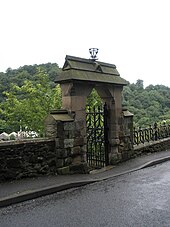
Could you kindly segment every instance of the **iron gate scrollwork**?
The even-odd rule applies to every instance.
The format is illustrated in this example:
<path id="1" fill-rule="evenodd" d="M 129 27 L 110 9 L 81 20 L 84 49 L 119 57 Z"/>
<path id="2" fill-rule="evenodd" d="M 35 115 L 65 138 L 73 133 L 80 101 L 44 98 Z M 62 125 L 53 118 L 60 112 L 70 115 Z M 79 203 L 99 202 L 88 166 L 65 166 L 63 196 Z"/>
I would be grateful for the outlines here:
<path id="1" fill-rule="evenodd" d="M 109 164 L 108 151 L 108 136 L 107 117 L 108 113 L 107 106 L 105 103 L 104 107 L 92 107 L 94 108 L 87 107 L 86 119 L 87 129 L 87 161 L 89 165 L 90 166 L 96 168 L 101 168 Z"/>

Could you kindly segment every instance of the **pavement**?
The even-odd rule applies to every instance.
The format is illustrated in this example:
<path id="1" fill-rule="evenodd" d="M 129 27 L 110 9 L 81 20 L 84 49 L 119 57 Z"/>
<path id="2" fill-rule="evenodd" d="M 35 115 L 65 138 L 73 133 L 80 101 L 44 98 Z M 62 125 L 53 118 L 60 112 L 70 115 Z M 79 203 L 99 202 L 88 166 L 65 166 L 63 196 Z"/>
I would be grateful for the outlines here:
<path id="1" fill-rule="evenodd" d="M 152 153 L 138 157 L 114 166 L 108 166 L 103 168 L 99 170 L 94 170 L 89 174 L 60 175 L 50 176 L 45 176 L 33 178 L 17 180 L 9 182 L 0 183 L 0 208 L 3 207 L 22 202 L 28 200 L 33 199 L 50 194 L 65 190 L 86 185 L 92 183 L 105 180 L 142 169 L 167 161 L 170 161 L 170 150 L 166 150 L 168 151 L 163 151 L 155 153 Z"/>

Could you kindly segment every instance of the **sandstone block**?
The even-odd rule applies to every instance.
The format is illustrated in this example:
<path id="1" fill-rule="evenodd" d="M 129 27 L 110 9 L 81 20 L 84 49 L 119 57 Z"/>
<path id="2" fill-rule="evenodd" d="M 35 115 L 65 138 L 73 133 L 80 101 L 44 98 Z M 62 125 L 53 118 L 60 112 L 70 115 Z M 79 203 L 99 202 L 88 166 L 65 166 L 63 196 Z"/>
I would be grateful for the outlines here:
<path id="1" fill-rule="evenodd" d="M 55 147 L 58 148 L 64 148 L 64 144 L 63 139 L 57 138 L 55 140 Z"/>
<path id="2" fill-rule="evenodd" d="M 71 150 L 71 155 L 73 156 L 77 155 L 81 153 L 81 147 L 79 146 L 75 147 L 74 146 Z"/>
<path id="3" fill-rule="evenodd" d="M 59 168 L 63 167 L 64 165 L 64 160 L 62 159 L 57 159 L 56 163 L 56 167 Z"/>
<path id="4" fill-rule="evenodd" d="M 81 162 L 83 163 L 75 164 L 71 165 L 70 168 L 70 172 L 73 174 L 85 174 L 89 173 L 89 169 L 86 162 Z"/>
<path id="5" fill-rule="evenodd" d="M 80 138 L 75 138 L 74 143 L 74 147 L 79 146 L 83 146 L 84 144 L 84 138 L 82 137 L 78 137 Z"/>
<path id="6" fill-rule="evenodd" d="M 70 174 L 70 170 L 69 166 L 65 166 L 67 167 L 58 168 L 57 171 L 57 173 L 60 175 L 65 175 Z"/>
<path id="7" fill-rule="evenodd" d="M 64 148 L 72 148 L 74 143 L 74 139 L 64 139 Z"/>
<path id="8" fill-rule="evenodd" d="M 72 163 L 75 164 L 81 163 L 82 159 L 80 155 L 79 155 L 75 157 L 74 156 Z"/>
<path id="9" fill-rule="evenodd" d="M 62 158 L 66 158 L 68 156 L 67 151 L 67 149 L 62 149 L 58 148 L 56 151 L 56 154 L 57 158 L 62 159 Z"/>
<path id="10" fill-rule="evenodd" d="M 64 122 L 64 132 L 65 130 L 74 131 L 75 129 L 75 122 Z"/>
<path id="11" fill-rule="evenodd" d="M 64 162 L 66 166 L 72 164 L 73 159 L 70 157 L 69 157 L 65 159 Z"/>
<path id="12" fill-rule="evenodd" d="M 81 131 L 81 130 L 85 128 L 86 126 L 84 121 L 77 121 L 76 124 L 76 129 Z"/>

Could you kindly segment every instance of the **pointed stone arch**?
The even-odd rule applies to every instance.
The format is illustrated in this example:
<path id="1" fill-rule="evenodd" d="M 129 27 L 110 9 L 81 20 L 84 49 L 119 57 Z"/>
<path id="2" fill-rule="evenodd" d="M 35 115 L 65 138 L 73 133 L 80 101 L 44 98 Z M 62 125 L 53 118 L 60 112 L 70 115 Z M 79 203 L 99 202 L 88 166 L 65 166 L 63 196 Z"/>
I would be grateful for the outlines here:
<path id="1" fill-rule="evenodd" d="M 122 156 L 122 139 L 124 135 L 123 117 L 122 104 L 122 92 L 123 88 L 127 83 L 126 79 L 121 78 L 117 70 L 115 65 L 92 60 L 90 59 L 79 58 L 71 56 L 67 56 L 61 74 L 57 77 L 56 82 L 60 83 L 62 91 L 62 108 L 70 112 L 74 113 L 74 120 L 78 125 L 82 124 L 81 131 L 81 135 L 84 139 L 84 145 L 86 145 L 86 100 L 88 96 L 91 92 L 93 88 L 95 88 L 103 101 L 103 102 L 107 104 L 109 111 L 108 119 L 109 137 L 108 135 L 109 143 L 109 163 L 112 163 L 112 160 L 121 160 Z M 86 161 L 85 150 L 84 157 L 83 161 Z"/>

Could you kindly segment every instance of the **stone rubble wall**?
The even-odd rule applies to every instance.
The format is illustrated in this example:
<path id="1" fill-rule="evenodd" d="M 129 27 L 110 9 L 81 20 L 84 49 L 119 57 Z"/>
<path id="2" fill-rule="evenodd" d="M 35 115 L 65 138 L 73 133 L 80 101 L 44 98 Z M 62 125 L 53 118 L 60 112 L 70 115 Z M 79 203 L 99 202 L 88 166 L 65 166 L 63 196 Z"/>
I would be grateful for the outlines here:
<path id="1" fill-rule="evenodd" d="M 89 170 L 87 166 L 86 157 L 86 137 L 84 132 L 85 128 L 84 123 L 80 121 L 64 122 L 59 121 L 54 124 L 52 128 L 50 124 L 47 128 L 47 134 L 49 138 L 35 139 L 30 139 L 18 141 L 12 141 L 0 142 L 0 182 L 19 179 L 23 178 L 34 177 L 45 175 L 63 174 L 84 173 L 88 173 Z M 138 156 L 148 153 L 157 152 L 170 149 L 170 138 L 166 138 L 159 141 L 150 142 L 139 146 L 135 146 L 133 150 L 129 151 L 126 160 Z M 121 158 L 120 162 L 126 159 Z"/>
<path id="2" fill-rule="evenodd" d="M 55 145 L 57 153 L 57 166 L 59 166 L 58 171 L 59 174 L 63 174 L 82 173 L 88 173 L 88 170 L 86 160 L 86 138 L 83 134 L 84 126 L 83 122 L 80 121 L 76 122 L 64 122 L 58 121 L 56 127 L 56 132 L 57 132 L 55 140 Z"/>
<path id="3" fill-rule="evenodd" d="M 133 155 L 132 153 L 131 157 L 135 157 L 140 156 L 144 154 L 148 154 L 150 153 L 164 151 L 169 150 L 170 152 L 170 137 L 163 139 L 157 141 L 149 142 L 142 144 L 134 146 Z"/>
<path id="4" fill-rule="evenodd" d="M 33 140 L 14 141 L 2 142 L 0 144 L 0 182 L 9 180 L 13 180 L 28 177 L 34 177 L 39 176 L 45 174 L 56 174 L 56 163 L 57 163 L 55 147 L 55 141 L 48 139 L 35 139 Z"/>
<path id="5" fill-rule="evenodd" d="M 35 177 L 43 175 L 65 174 L 82 173 L 88 173 L 87 163 L 85 162 L 86 144 L 85 138 L 81 135 L 84 127 L 80 122 L 62 122 L 58 121 L 56 125 L 55 132 L 55 137 L 49 136 L 51 138 L 45 138 L 29 139 L 18 141 L 12 141 L 0 142 L 0 182 L 11 180 L 21 179 L 22 178 Z M 53 130 L 54 133 L 54 127 Z"/>

